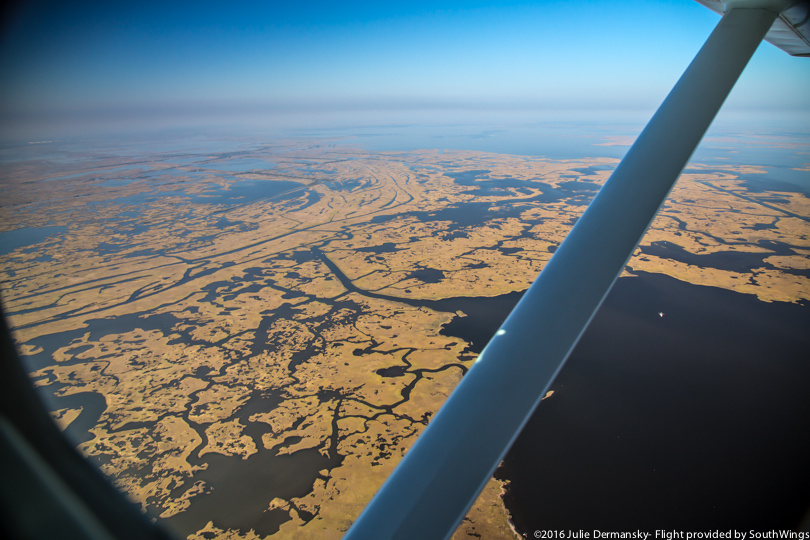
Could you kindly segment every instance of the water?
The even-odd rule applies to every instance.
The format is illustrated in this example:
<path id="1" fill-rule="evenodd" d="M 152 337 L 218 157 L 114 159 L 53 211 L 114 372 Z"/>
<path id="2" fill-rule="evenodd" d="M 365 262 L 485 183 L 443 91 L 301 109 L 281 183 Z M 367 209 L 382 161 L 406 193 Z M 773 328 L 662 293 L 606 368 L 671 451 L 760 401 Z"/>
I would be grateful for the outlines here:
<path id="1" fill-rule="evenodd" d="M 45 227 L 25 227 L 5 232 L 0 233 L 0 255 L 8 254 L 17 249 L 30 246 L 44 242 L 51 236 L 63 233 L 67 231 L 67 227 L 63 226 L 49 226 Z"/>
<path id="2" fill-rule="evenodd" d="M 602 145 L 616 135 L 635 137 L 640 131 L 641 125 L 635 124 L 608 127 L 590 123 L 568 122 L 547 122 L 530 124 L 440 125 L 404 125 L 294 132 L 303 136 L 333 137 L 336 144 L 351 145 L 374 151 L 408 151 L 424 149 L 455 150 L 467 150 L 518 155 L 542 156 L 557 159 L 580 159 L 586 157 L 608 157 L 621 158 L 629 146 L 617 145 Z"/>
<path id="3" fill-rule="evenodd" d="M 149 169 L 149 167 L 144 165 L 124 165 L 105 168 L 100 168 L 96 171 L 90 170 L 86 170 L 81 172 L 47 178 L 46 181 L 58 181 L 71 179 L 86 176 L 91 176 L 95 179 L 114 173 L 118 173 L 125 172 L 129 173 L 136 172 L 145 171 Z M 116 185 L 111 179 L 110 183 L 103 183 L 100 185 Z"/>
<path id="4" fill-rule="evenodd" d="M 87 204 L 96 205 L 116 204 L 123 205 L 141 205 L 166 197 L 179 197 L 198 204 L 223 205 L 245 204 L 265 199 L 288 196 L 296 196 L 303 195 L 306 188 L 302 184 L 291 181 L 261 180 L 248 180 L 235 177 L 228 178 L 224 175 L 217 175 L 221 178 L 235 181 L 227 189 L 212 185 L 205 192 L 198 194 L 188 192 L 184 190 L 157 190 L 114 198 L 102 201 L 92 201 Z"/>
<path id="5" fill-rule="evenodd" d="M 258 171 L 262 171 L 276 167 L 274 163 L 259 159 L 233 159 L 223 162 L 204 162 L 199 165 L 207 169 L 213 169 L 218 171 L 241 172 Z"/>
<path id="6" fill-rule="evenodd" d="M 163 521 L 174 531 L 182 536 L 196 532 L 213 518 L 220 527 L 254 531 L 262 536 L 276 534 L 280 525 L 289 519 L 288 513 L 280 509 L 267 511 L 269 501 L 278 496 L 286 500 L 297 497 L 302 497 L 310 492 L 316 479 L 324 477 L 318 472 L 338 466 L 343 458 L 329 447 L 325 454 L 320 452 L 321 448 L 304 449 L 288 455 L 279 455 L 262 447 L 262 435 L 270 430 L 267 425 L 248 421 L 251 415 L 271 409 L 282 401 L 279 396 L 255 392 L 253 396 L 236 414 L 243 426 L 248 426 L 246 433 L 253 439 L 258 451 L 245 459 L 235 458 L 215 453 L 208 453 L 201 457 L 190 456 L 189 461 L 196 465 L 202 465 L 206 469 L 195 474 L 195 481 L 203 480 L 207 486 L 206 493 L 197 496 L 189 509 Z M 299 513 L 303 519 L 312 519 L 302 508 Z"/>
<path id="7" fill-rule="evenodd" d="M 759 302 L 754 296 L 687 284 L 663 275 L 644 275 L 619 280 L 554 383 L 555 394 L 540 405 L 509 453 L 498 475 L 510 481 L 506 501 L 519 531 L 530 535 L 536 529 L 634 530 L 787 529 L 796 527 L 810 504 L 810 462 L 806 459 L 810 438 L 806 423 L 810 417 L 810 363 L 806 362 L 810 343 L 810 305 Z"/>
<path id="8" fill-rule="evenodd" d="M 611 123 L 580 121 L 573 122 L 555 121 L 528 123 L 505 123 L 448 125 L 403 125 L 293 132 L 298 134 L 333 138 L 336 144 L 350 145 L 376 151 L 406 151 L 422 149 L 453 150 L 467 150 L 517 155 L 545 157 L 551 159 L 576 159 L 605 157 L 621 159 L 645 125 L 646 118 L 636 122 L 615 122 Z M 775 126 L 742 124 L 728 121 L 716 123 L 709 130 L 689 162 L 723 166 L 731 164 L 764 167 L 766 174 L 745 175 L 746 179 L 754 177 L 767 186 L 772 182 L 784 182 L 806 194 L 810 194 L 810 172 L 794 169 L 806 167 L 809 135 L 805 132 L 786 132 Z"/>
<path id="9" fill-rule="evenodd" d="M 802 193 L 806 195 L 810 195 L 810 171 L 802 170 L 786 167 L 767 167 L 764 174 L 752 174 L 742 176 L 746 180 L 745 187 L 754 192 L 770 191 L 774 190 L 778 191 Z"/>

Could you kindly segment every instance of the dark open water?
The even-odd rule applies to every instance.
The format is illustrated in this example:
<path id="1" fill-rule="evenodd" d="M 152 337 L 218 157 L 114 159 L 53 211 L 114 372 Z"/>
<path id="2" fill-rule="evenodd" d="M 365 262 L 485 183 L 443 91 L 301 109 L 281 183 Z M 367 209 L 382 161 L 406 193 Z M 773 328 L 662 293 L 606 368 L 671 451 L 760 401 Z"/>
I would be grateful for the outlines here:
<path id="1" fill-rule="evenodd" d="M 715 288 L 690 285 L 665 276 L 645 274 L 638 278 L 620 278 L 553 385 L 555 394 L 540 405 L 505 460 L 497 475 L 510 481 L 506 502 L 518 530 L 531 536 L 536 529 L 630 530 L 789 529 L 797 526 L 810 504 L 810 305 L 759 302 L 755 297 Z"/>

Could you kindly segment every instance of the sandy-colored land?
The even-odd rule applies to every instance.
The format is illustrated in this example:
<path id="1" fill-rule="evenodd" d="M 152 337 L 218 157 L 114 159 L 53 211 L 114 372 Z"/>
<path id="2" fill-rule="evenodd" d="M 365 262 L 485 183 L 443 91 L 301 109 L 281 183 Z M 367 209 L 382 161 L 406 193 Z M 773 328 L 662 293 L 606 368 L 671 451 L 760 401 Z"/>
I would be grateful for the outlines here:
<path id="1" fill-rule="evenodd" d="M 8 166 L 9 191 L 0 220 L 0 231 L 24 227 L 63 226 L 67 229 L 38 244 L 0 257 L 3 300 L 22 353 L 46 361 L 32 376 L 44 392 L 59 382 L 58 396 L 93 391 L 105 397 L 106 407 L 81 450 L 100 461 L 103 471 L 152 514 L 168 518 L 193 510 L 195 499 L 217 489 L 198 479 L 211 453 L 246 461 L 265 451 L 281 457 L 315 450 L 331 464 L 313 476 L 311 490 L 297 498 L 268 497 L 266 510 L 286 518 L 272 538 L 340 538 L 474 361 L 466 342 L 439 332 L 456 314 L 419 307 L 420 300 L 501 295 L 528 287 L 616 163 L 609 159 L 562 161 L 467 152 L 376 153 L 295 143 L 253 150 L 252 158 L 270 161 L 274 167 L 226 175 L 205 168 L 204 159 L 174 168 L 171 155 L 143 161 L 136 171 L 113 171 L 127 156 L 96 159 L 83 175 L 47 182 L 43 179 L 82 172 L 82 162 L 63 172 L 47 163 Z M 810 300 L 810 202 L 800 193 L 749 192 L 738 177 L 758 171 L 731 166 L 721 172 L 695 167 L 682 178 L 628 266 L 627 273 L 652 272 L 754 295 L 767 302 Z M 514 538 L 501 498 L 502 482 L 491 480 L 455 537 Z M 219 204 L 200 202 L 248 180 L 295 182 L 295 190 L 285 195 Z M 711 266 L 719 259 L 704 258 L 699 265 L 676 259 L 660 244 L 676 246 L 688 255 L 761 254 L 762 262 L 748 269 Z M 256 531 L 223 527 L 213 519 L 188 538 L 256 539 Z M 492 189 L 456 182 L 447 174 L 481 170 L 480 182 L 509 178 L 511 187 Z M 64 427 L 73 422 L 81 410 L 60 408 L 53 416 Z M 468 208 L 473 220 L 458 226 L 449 207 Z M 100 190 L 95 177 L 133 179 Z M 567 183 L 576 177 L 586 189 L 574 192 Z M 269 405 L 255 410 L 253 404 L 266 397 Z"/>

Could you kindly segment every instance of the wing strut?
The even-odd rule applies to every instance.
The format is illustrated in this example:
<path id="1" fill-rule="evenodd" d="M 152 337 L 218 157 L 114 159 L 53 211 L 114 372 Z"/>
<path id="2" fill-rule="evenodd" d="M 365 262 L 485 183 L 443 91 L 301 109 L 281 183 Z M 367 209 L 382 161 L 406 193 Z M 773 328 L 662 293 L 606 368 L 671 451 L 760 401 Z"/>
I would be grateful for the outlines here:
<path id="1" fill-rule="evenodd" d="M 344 537 L 348 540 L 369 539 L 444 539 L 454 532 L 550 385 L 626 263 L 745 66 L 779 13 L 768 9 L 741 7 L 729 10 L 602 189 L 453 393 Z"/>

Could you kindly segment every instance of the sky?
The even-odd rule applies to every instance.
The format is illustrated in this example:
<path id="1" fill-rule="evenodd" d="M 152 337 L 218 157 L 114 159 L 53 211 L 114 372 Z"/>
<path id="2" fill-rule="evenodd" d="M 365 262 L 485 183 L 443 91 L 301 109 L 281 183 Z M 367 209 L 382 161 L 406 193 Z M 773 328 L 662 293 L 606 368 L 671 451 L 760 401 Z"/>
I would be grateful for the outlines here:
<path id="1" fill-rule="evenodd" d="M 260 119 L 270 125 L 309 125 L 336 123 L 436 122 L 499 117 L 519 120 L 612 114 L 650 117 L 719 21 L 719 16 L 693 0 L 645 1 L 518 2 L 507 0 L 344 2 L 217 2 L 125 1 L 111 2 L 23 1 L 5 12 L 0 40 L 0 125 L 4 135 L 33 126 L 108 124 L 112 126 L 231 122 Z M 757 113 L 796 119 L 810 126 L 810 59 L 793 57 L 763 42 L 723 108 L 728 113 Z"/>

